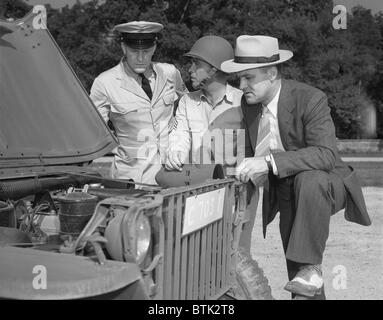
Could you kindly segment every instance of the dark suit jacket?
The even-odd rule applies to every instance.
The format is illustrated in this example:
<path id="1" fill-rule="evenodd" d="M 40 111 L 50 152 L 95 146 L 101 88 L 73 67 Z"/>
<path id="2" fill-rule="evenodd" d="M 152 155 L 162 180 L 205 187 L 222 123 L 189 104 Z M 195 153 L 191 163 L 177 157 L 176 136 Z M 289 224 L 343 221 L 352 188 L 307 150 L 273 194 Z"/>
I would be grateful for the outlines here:
<path id="1" fill-rule="evenodd" d="M 368 215 L 360 184 L 352 168 L 346 165 L 340 158 L 337 150 L 334 124 L 331 117 L 326 95 L 318 89 L 296 81 L 283 79 L 278 104 L 278 121 L 281 139 L 285 152 L 272 153 L 278 170 L 278 177 L 270 175 L 268 187 L 265 185 L 263 203 L 263 230 L 265 235 L 267 224 L 273 220 L 278 210 L 275 183 L 275 179 L 282 179 L 306 170 L 315 170 L 332 171 L 337 174 L 343 179 L 347 195 L 345 214 L 347 220 L 363 225 L 370 225 L 371 221 Z M 261 115 L 261 105 L 248 105 L 243 96 L 242 101 L 242 108 L 246 130 L 246 157 L 253 157 L 256 144 L 259 120 Z"/>

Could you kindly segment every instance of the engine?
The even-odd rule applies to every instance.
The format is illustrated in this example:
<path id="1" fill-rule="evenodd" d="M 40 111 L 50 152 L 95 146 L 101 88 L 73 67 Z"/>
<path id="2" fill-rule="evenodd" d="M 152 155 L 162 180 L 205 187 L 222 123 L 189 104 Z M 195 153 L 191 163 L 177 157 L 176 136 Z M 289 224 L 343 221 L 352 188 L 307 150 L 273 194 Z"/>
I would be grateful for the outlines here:
<path id="1" fill-rule="evenodd" d="M 132 188 L 135 186 L 125 182 L 112 181 L 98 177 L 70 176 L 58 176 L 29 180 L 23 180 L 0 182 L 0 244 L 60 252 L 88 255 L 97 253 L 97 249 L 111 259 L 125 261 L 129 260 L 134 261 L 146 255 L 150 241 L 150 224 L 148 218 L 144 215 L 130 215 L 126 213 L 135 205 L 135 199 L 151 192 Z M 138 240 L 130 243 L 135 252 L 127 256 L 122 253 L 123 249 L 120 244 L 123 240 L 119 227 L 121 223 L 130 224 L 125 228 L 135 227 L 127 233 L 136 235 Z M 89 237 L 99 236 L 98 241 L 101 246 L 88 246 L 89 238 Z M 112 202 L 105 207 L 105 202 L 112 198 Z M 130 198 L 130 202 L 125 202 L 124 197 Z M 100 211 L 95 210 L 99 205 Z M 136 228 L 143 232 L 136 232 Z"/>

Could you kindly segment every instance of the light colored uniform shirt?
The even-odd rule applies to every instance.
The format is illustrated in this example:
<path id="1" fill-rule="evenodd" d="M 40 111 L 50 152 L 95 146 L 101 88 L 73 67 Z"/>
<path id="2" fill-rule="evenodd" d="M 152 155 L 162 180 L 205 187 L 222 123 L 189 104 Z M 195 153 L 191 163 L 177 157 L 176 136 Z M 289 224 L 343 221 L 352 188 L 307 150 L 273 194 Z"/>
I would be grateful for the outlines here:
<path id="1" fill-rule="evenodd" d="M 169 125 L 173 116 L 174 104 L 182 94 L 187 92 L 179 71 L 171 64 L 152 62 L 151 69 L 146 72 L 153 94 L 151 101 L 141 87 L 141 77 L 132 71 L 122 59 L 118 65 L 104 72 L 97 77 L 92 85 L 90 97 L 101 115 L 106 122 L 110 120 L 114 126 L 117 137 L 119 141 L 119 145 L 113 152 L 115 156 L 111 168 L 111 174 L 112 178 L 131 179 L 137 182 L 156 184 L 155 177 L 165 159 L 168 146 Z"/>
<path id="2" fill-rule="evenodd" d="M 153 69 L 153 65 L 151 64 L 143 74 L 148 80 L 152 91 L 152 93 L 155 89 L 156 74 Z M 142 78 L 136 73 L 124 62 L 123 65 L 124 70 L 128 76 L 129 75 L 131 77 L 142 87 Z"/>
<path id="3" fill-rule="evenodd" d="M 201 163 L 200 151 L 201 146 L 205 141 L 206 133 L 212 128 L 226 129 L 225 121 L 230 123 L 230 127 L 241 128 L 242 112 L 240 107 L 241 103 L 242 91 L 226 84 L 226 93 L 222 100 L 213 106 L 205 95 L 202 90 L 200 90 L 186 94 L 180 100 L 175 118 L 176 128 L 170 133 L 169 144 L 169 152 L 174 152 L 181 151 L 186 159 L 185 163 L 189 162 L 194 163 Z M 230 115 L 230 119 L 226 120 L 222 117 L 226 113 Z M 206 154 L 210 155 L 210 150 L 205 150 L 208 148 L 203 148 Z M 229 130 L 222 130 L 223 135 Z"/>

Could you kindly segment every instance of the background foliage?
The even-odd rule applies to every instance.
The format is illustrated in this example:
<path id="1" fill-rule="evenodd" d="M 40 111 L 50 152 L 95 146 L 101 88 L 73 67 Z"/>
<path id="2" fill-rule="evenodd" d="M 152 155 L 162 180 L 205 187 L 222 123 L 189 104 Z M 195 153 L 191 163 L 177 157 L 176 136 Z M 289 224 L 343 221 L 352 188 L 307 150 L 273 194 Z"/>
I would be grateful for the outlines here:
<path id="1" fill-rule="evenodd" d="M 187 84 L 189 83 L 188 68 L 188 60 L 182 56 L 200 36 L 211 34 L 223 36 L 234 45 L 237 36 L 243 34 L 263 34 L 277 37 L 280 41 L 280 47 L 292 50 L 295 57 L 283 67 L 283 76 L 311 84 L 326 92 L 336 126 L 338 138 L 348 138 L 383 137 L 383 13 L 372 15 L 371 11 L 359 6 L 348 13 L 347 30 L 335 30 L 332 25 L 332 21 L 335 16 L 332 12 L 334 6 L 332 0 L 180 0 L 176 1 L 148 0 L 107 0 L 100 5 L 96 0 L 83 4 L 78 3 L 71 8 L 65 7 L 60 10 L 55 10 L 48 6 L 48 27 L 84 85 L 89 90 L 95 76 L 118 63 L 122 52 L 114 41 L 112 29 L 115 24 L 136 20 L 145 20 L 161 22 L 165 27 L 155 56 L 155 60 L 173 63 L 179 67 Z M 11 18 L 21 17 L 31 8 L 21 0 L 1 0 L 0 5 L 0 17 Z M 377 116 L 377 130 L 372 133 L 365 129 L 366 118 L 375 112 Z"/>

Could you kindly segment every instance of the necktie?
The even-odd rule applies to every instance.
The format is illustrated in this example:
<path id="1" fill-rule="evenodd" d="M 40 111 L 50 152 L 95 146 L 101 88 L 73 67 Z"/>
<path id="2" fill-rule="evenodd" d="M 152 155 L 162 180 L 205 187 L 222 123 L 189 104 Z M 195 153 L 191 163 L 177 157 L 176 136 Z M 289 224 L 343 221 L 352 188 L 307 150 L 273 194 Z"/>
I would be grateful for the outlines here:
<path id="1" fill-rule="evenodd" d="M 266 106 L 263 106 L 262 116 L 261 116 L 259 124 L 258 131 L 257 142 L 254 156 L 262 156 L 266 155 L 270 153 L 270 147 L 272 138 L 271 125 L 270 121 L 272 116 L 271 112 L 270 112 Z"/>
<path id="2" fill-rule="evenodd" d="M 138 75 L 141 77 L 141 85 L 144 92 L 145 92 L 151 101 L 152 98 L 152 92 L 149 81 L 142 73 Z"/>
<path id="3" fill-rule="evenodd" d="M 257 142 L 255 151 L 254 156 L 257 157 L 264 156 L 270 153 L 271 149 L 272 135 L 271 122 L 272 114 L 266 106 L 263 106 L 262 115 L 259 122 L 258 131 Z M 261 173 L 256 173 L 250 178 L 255 185 L 260 186 L 264 184 L 267 178 L 267 174 Z"/>

